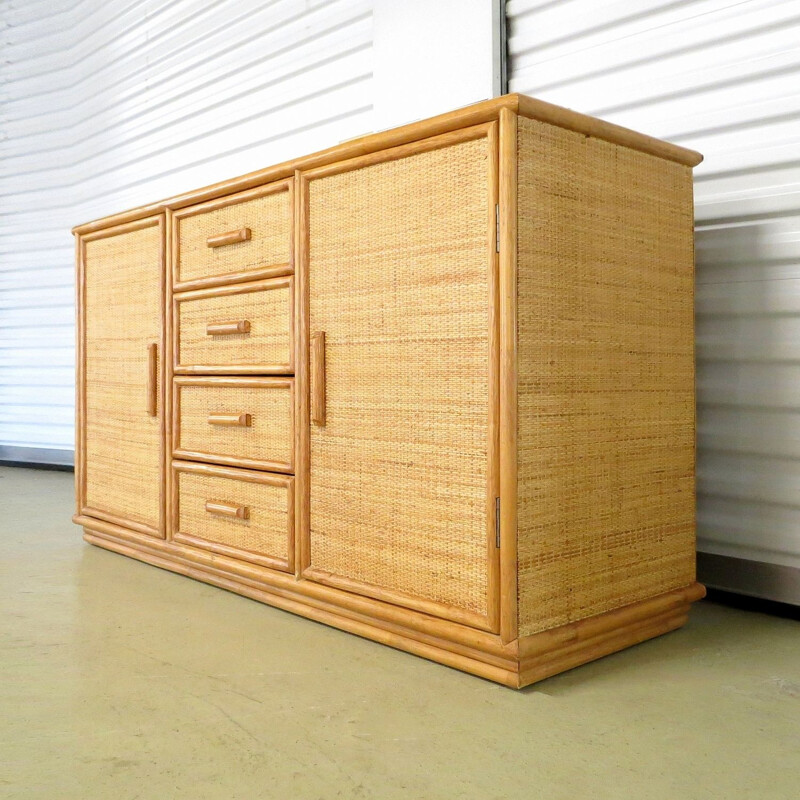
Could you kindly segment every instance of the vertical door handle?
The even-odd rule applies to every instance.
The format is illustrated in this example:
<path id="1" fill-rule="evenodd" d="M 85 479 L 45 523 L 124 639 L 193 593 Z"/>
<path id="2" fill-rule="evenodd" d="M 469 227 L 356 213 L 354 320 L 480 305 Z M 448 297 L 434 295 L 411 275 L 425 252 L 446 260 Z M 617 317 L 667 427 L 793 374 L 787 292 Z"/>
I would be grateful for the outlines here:
<path id="1" fill-rule="evenodd" d="M 149 416 L 157 416 L 158 371 L 158 346 L 155 342 L 148 345 L 148 366 L 147 389 L 147 412 Z"/>
<path id="2" fill-rule="evenodd" d="M 325 356 L 325 332 L 316 332 L 311 334 L 310 341 L 310 347 L 311 413 L 311 419 L 314 424 L 321 426 L 326 425 L 326 379 Z"/>

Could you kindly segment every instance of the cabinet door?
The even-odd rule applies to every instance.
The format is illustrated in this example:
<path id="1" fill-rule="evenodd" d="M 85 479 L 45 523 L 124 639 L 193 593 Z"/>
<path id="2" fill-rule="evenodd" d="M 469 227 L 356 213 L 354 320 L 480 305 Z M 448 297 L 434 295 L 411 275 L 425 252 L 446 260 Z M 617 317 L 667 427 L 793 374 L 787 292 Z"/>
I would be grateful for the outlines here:
<path id="1" fill-rule="evenodd" d="M 156 536 L 164 537 L 162 498 L 163 341 L 162 330 L 164 276 L 162 217 L 155 217 L 81 237 L 79 260 L 79 368 L 80 384 L 79 403 L 78 480 L 79 502 L 82 513 Z"/>
<path id="2" fill-rule="evenodd" d="M 306 577 L 320 582 L 493 631 L 497 621 L 497 555 L 494 530 L 496 483 L 496 265 L 495 242 L 496 155 L 495 126 L 489 124 L 308 172 L 302 187 L 307 234 L 303 286 L 307 294 L 311 414 L 307 461 L 310 493 L 307 507 L 300 507 Z"/>

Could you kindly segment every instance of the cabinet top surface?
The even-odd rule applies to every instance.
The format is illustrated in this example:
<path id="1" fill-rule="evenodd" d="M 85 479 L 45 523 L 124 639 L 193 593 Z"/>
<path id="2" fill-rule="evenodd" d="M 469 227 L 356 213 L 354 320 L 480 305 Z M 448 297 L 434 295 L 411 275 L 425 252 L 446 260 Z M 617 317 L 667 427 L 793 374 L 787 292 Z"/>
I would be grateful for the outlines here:
<path id="1" fill-rule="evenodd" d="M 131 222 L 170 209 L 174 210 L 288 177 L 296 170 L 305 170 L 344 160 L 498 118 L 502 109 L 637 150 L 693 168 L 702 161 L 702 155 L 694 151 L 555 105 L 520 94 L 508 94 L 497 98 L 486 100 L 424 120 L 347 140 L 329 148 L 185 193 L 82 224 L 72 229 L 74 233 L 81 235 L 120 224 Z"/>

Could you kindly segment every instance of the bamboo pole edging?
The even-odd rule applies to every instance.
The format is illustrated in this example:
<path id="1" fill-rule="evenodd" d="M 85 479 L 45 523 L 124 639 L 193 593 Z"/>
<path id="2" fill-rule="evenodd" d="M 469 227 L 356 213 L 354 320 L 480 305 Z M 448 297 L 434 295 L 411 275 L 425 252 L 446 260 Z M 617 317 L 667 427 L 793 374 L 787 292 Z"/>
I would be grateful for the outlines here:
<path id="1" fill-rule="evenodd" d="M 684 611 L 649 619 L 644 624 L 618 630 L 613 633 L 563 651 L 557 651 L 542 659 L 531 658 L 522 660 L 520 664 L 519 689 L 565 671 L 582 665 L 672 631 L 682 626 L 687 620 L 687 615 Z"/>
<path id="2" fill-rule="evenodd" d="M 499 300 L 500 326 L 499 349 L 499 399 L 500 407 L 499 448 L 500 470 L 499 476 L 500 508 L 500 610 L 500 634 L 503 642 L 512 642 L 518 637 L 517 496 L 518 473 L 517 452 L 518 429 L 517 388 L 517 173 L 517 114 L 504 108 L 500 114 L 499 227 Z"/>
<path id="3" fill-rule="evenodd" d="M 326 612 L 332 619 L 317 620 L 344 630 L 351 630 L 336 620 L 342 619 L 360 622 L 369 633 L 359 634 L 377 641 L 383 640 L 374 633 L 387 632 L 404 641 L 422 643 L 438 651 L 463 657 L 479 666 L 514 674 L 516 669 L 516 658 L 512 655 L 504 655 L 503 651 L 491 652 L 419 629 L 407 628 L 399 622 L 381 619 L 370 613 L 339 605 L 321 597 L 298 595 L 293 584 L 284 587 L 227 575 L 215 567 L 216 558 L 207 566 L 198 561 L 166 555 L 157 547 L 141 547 L 124 537 L 99 531 L 93 526 L 84 528 L 84 539 L 90 543 L 229 590 L 268 604 L 314 619 L 313 611 Z M 510 679 L 504 685 L 515 686 L 515 682 Z M 292 603 L 289 608 L 281 601 Z M 471 669 L 466 670 L 487 677 Z M 437 656 L 432 660 L 441 661 Z"/>
<path id="4" fill-rule="evenodd" d="M 74 515 L 73 522 L 91 532 L 127 543 L 135 548 L 154 552 L 168 561 L 182 560 L 193 563 L 233 581 L 241 581 L 266 591 L 287 590 L 309 602 L 325 602 L 349 612 L 363 614 L 377 624 L 390 623 L 452 643 L 470 647 L 479 652 L 516 660 L 517 649 L 516 643 L 502 644 L 497 636 L 470 626 L 464 625 L 307 580 L 298 580 L 295 576 L 257 567 L 251 564 L 147 536 L 85 515 Z"/>
<path id="5" fill-rule="evenodd" d="M 321 608 L 317 605 L 288 598 L 286 594 L 269 589 L 252 588 L 240 582 L 235 582 L 205 570 L 183 564 L 117 541 L 112 538 L 86 531 L 83 536 L 87 542 L 119 553 L 228 590 L 249 598 L 342 630 L 428 659 L 437 663 L 481 677 L 512 688 L 518 688 L 518 677 L 516 672 L 460 653 L 455 650 L 429 643 L 423 638 L 412 638 L 405 633 L 397 634 L 389 626 L 377 625 L 370 619 L 362 620 L 335 610 Z"/>
<path id="6" fill-rule="evenodd" d="M 500 522 L 500 509 L 498 505 L 501 495 L 500 483 L 501 461 L 500 436 L 502 414 L 500 404 L 500 349 L 501 331 L 499 263 L 500 255 L 499 227 L 501 223 L 499 202 L 500 184 L 500 123 L 496 121 L 489 124 L 487 134 L 489 152 L 487 244 L 488 278 L 488 304 L 489 386 L 488 407 L 486 505 L 486 539 L 488 572 L 486 589 L 487 597 L 487 618 L 491 632 L 499 633 L 502 625 L 503 602 L 501 597 L 503 590 L 501 560 L 501 544 L 497 533 Z"/>
<path id="7" fill-rule="evenodd" d="M 686 607 L 705 596 L 705 587 L 696 582 L 686 587 L 673 590 L 652 598 L 589 618 L 543 632 L 524 637 L 519 640 L 519 654 L 522 659 L 533 657 L 549 652 L 571 643 L 587 641 L 604 633 L 617 630 L 626 626 L 661 615 L 666 612 Z"/>
<path id="8" fill-rule="evenodd" d="M 72 229 L 74 233 L 87 234 L 109 226 L 137 220 L 169 209 L 179 210 L 195 204 L 215 200 L 228 194 L 254 189 L 270 182 L 288 179 L 298 170 L 307 170 L 343 160 L 496 119 L 503 109 L 567 128 L 690 166 L 695 166 L 703 159 L 699 153 L 652 137 L 520 94 L 508 94 L 401 127 L 356 138 L 303 157 L 284 162 L 176 196 L 81 224 Z"/>

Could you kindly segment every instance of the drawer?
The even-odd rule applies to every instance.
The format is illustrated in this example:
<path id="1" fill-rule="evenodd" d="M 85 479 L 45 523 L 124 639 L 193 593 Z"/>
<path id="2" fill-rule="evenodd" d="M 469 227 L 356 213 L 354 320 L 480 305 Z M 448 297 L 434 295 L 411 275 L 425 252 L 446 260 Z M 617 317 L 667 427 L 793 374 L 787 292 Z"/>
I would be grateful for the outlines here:
<path id="1" fill-rule="evenodd" d="M 173 291 L 181 291 L 288 274 L 292 269 L 292 194 L 289 180 L 193 206 L 175 212 L 173 231 Z"/>
<path id="2" fill-rule="evenodd" d="M 224 555 L 281 570 L 294 571 L 294 479 L 290 476 L 174 461 L 174 489 L 176 496 L 173 540 L 178 542 Z"/>
<path id="3" fill-rule="evenodd" d="M 212 378 L 178 377 L 174 380 L 173 429 L 174 454 L 177 458 L 210 461 L 230 466 L 286 472 L 293 472 L 293 414 L 294 382 L 293 378 Z"/>
<path id="4" fill-rule="evenodd" d="M 291 374 L 293 370 L 292 326 L 293 314 L 293 280 L 290 276 L 267 280 L 182 293 L 173 295 L 176 333 L 176 356 L 175 373 L 180 374 Z"/>

